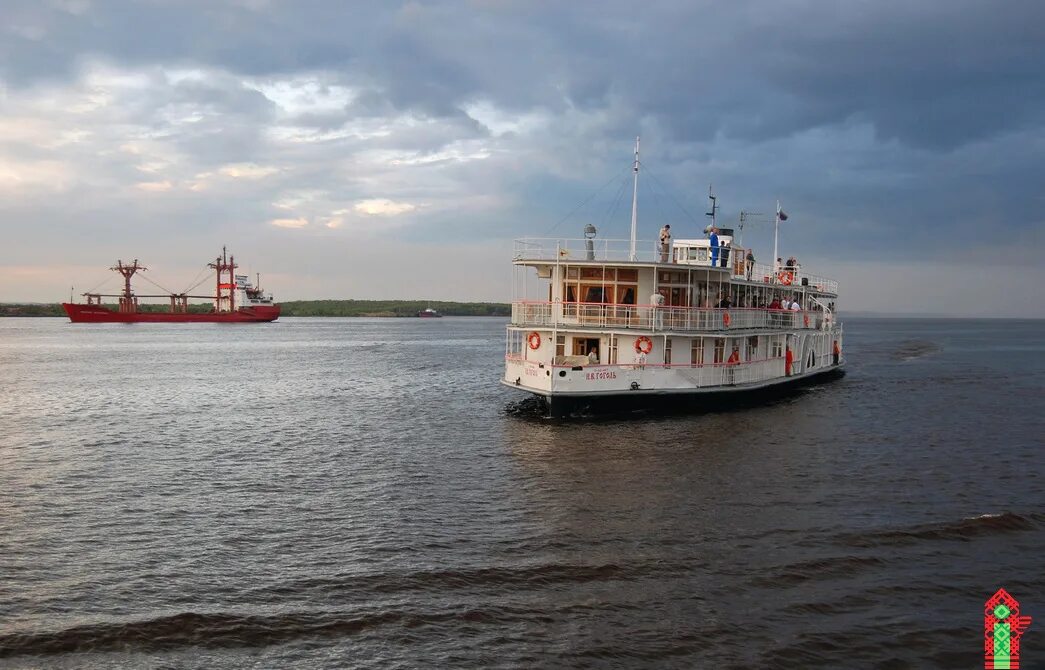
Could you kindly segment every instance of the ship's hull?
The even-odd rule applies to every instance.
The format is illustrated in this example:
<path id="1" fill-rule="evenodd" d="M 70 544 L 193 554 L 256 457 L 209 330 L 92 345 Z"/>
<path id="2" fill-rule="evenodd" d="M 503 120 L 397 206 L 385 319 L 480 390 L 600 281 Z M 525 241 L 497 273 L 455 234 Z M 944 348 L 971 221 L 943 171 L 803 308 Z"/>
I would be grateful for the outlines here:
<path id="1" fill-rule="evenodd" d="M 276 320 L 280 314 L 280 305 L 243 307 L 231 312 L 188 313 L 148 312 L 123 313 L 114 311 L 98 305 L 90 305 L 63 303 L 62 306 L 72 322 L 81 323 L 245 323 L 268 322 Z"/>
<path id="2" fill-rule="evenodd" d="M 651 412 L 698 412 L 732 410 L 754 407 L 789 397 L 810 386 L 839 379 L 845 375 L 844 363 L 789 377 L 775 378 L 752 384 L 699 388 L 643 389 L 625 392 L 586 392 L 546 394 L 523 388 L 502 379 L 502 385 L 531 393 L 539 399 L 548 415 L 553 418 L 561 418 L 573 415 L 619 415 L 638 411 Z"/>

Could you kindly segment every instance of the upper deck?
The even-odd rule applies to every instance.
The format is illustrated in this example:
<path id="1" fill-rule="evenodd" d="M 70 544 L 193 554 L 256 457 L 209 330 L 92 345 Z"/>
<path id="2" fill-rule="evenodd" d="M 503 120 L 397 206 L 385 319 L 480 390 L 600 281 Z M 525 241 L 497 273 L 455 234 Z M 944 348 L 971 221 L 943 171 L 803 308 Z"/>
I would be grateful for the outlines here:
<path id="1" fill-rule="evenodd" d="M 708 240 L 693 239 L 674 240 L 670 252 L 662 253 L 659 243 L 652 241 L 637 241 L 633 255 L 630 240 L 606 239 L 523 238 L 514 240 L 513 263 L 521 266 L 584 265 L 681 270 L 698 270 L 710 273 L 715 280 L 727 280 L 731 282 L 801 288 L 831 297 L 837 297 L 839 288 L 837 281 L 807 272 L 801 265 L 775 269 L 773 264 L 754 262 L 749 265 L 746 260 L 748 249 L 739 245 L 719 248 L 717 254 L 712 253 Z M 721 258 L 725 249 L 725 259 Z"/>

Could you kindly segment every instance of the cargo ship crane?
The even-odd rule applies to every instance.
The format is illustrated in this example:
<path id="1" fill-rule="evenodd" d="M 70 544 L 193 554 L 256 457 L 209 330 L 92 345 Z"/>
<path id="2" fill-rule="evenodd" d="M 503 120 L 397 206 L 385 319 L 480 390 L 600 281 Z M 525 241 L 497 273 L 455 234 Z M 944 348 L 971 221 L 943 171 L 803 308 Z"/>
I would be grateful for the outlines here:
<path id="1" fill-rule="evenodd" d="M 215 262 L 207 265 L 216 271 L 215 312 L 221 312 L 226 311 L 231 312 L 235 311 L 235 297 L 236 281 L 234 272 L 237 267 L 232 256 L 228 256 L 224 246 L 222 255 L 216 258 Z M 223 275 L 228 272 L 228 281 L 223 283 Z M 227 309 L 223 309 L 223 303 L 227 302 Z"/>
<path id="2" fill-rule="evenodd" d="M 136 258 L 131 265 L 123 265 L 122 260 L 118 260 L 117 265 L 109 269 L 119 273 L 124 277 L 125 285 L 123 295 L 119 297 L 119 313 L 135 313 L 137 310 L 137 298 L 133 296 L 131 288 L 131 279 L 134 274 L 139 271 L 145 271 L 147 268 L 139 264 Z"/>

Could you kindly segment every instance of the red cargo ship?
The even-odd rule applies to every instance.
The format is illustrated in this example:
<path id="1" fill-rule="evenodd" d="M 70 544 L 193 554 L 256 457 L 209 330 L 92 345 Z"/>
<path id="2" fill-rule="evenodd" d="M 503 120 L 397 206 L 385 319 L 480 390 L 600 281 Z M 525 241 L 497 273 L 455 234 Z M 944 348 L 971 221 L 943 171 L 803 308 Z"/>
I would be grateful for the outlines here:
<path id="1" fill-rule="evenodd" d="M 188 295 L 191 288 L 185 292 L 150 295 L 136 295 L 131 288 L 131 277 L 147 269 L 136 260 L 127 266 L 120 261 L 110 269 L 124 277 L 124 291 L 120 294 L 83 293 L 87 304 L 64 303 L 62 305 L 72 322 L 117 323 L 157 322 L 164 323 L 203 322 L 272 322 L 280 316 L 280 306 L 274 303 L 271 295 L 266 296 L 260 287 L 253 286 L 247 276 L 235 275 L 236 264 L 223 248 L 223 254 L 207 266 L 215 270 L 216 295 Z M 140 311 L 139 298 L 166 298 L 170 300 L 169 311 Z M 213 300 L 213 309 L 209 312 L 189 312 L 188 301 L 191 297 Z M 118 307 L 116 311 L 102 305 L 102 298 L 118 298 Z"/>

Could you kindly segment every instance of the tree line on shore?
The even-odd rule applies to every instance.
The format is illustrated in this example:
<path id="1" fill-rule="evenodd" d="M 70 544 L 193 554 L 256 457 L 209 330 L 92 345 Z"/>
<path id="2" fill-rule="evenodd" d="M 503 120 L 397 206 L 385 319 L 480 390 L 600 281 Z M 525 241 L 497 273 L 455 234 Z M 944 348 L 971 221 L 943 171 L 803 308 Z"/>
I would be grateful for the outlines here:
<path id="1" fill-rule="evenodd" d="M 281 302 L 281 316 L 368 317 L 416 317 L 420 311 L 430 307 L 445 316 L 509 316 L 511 312 L 510 304 L 501 303 L 481 303 L 438 301 L 382 300 L 309 300 Z M 19 304 L 0 304 L 0 317 L 45 317 L 66 316 L 59 303 L 33 303 Z M 170 306 L 162 304 L 141 304 L 138 310 L 152 312 L 167 312 Z M 209 312 L 213 307 L 209 304 L 189 304 L 189 312 Z M 117 310 L 117 304 L 106 305 L 109 309 Z"/>

